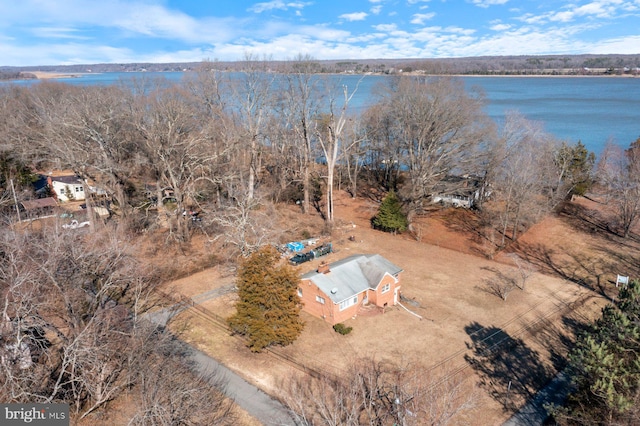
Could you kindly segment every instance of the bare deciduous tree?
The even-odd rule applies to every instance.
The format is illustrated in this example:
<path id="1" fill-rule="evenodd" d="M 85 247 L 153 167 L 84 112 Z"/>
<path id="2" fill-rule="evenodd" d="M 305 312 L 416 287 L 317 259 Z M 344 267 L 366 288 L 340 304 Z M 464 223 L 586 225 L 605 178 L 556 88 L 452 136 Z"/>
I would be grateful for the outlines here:
<path id="1" fill-rule="evenodd" d="M 470 96 L 464 89 L 462 82 L 444 78 L 401 78 L 392 82 L 384 92 L 381 102 L 382 110 L 370 117 L 376 117 L 377 135 L 381 135 L 397 148 L 391 151 L 402 154 L 400 161 L 407 168 L 408 180 L 403 192 L 404 197 L 412 204 L 412 210 L 419 210 L 423 202 L 433 195 L 436 185 L 448 175 L 454 173 L 461 174 L 470 172 L 470 164 L 476 157 L 476 149 L 487 136 L 488 120 L 482 112 L 482 98 L 478 96 Z M 384 160 L 394 161 L 393 156 Z M 379 125 L 389 126 L 382 130 Z"/>
<path id="2" fill-rule="evenodd" d="M 264 145 L 265 137 L 265 127 L 273 105 L 274 100 L 272 93 L 274 79 L 273 74 L 267 72 L 268 63 L 267 58 L 261 60 L 250 54 L 246 54 L 243 63 L 244 70 L 232 81 L 232 98 L 230 106 L 231 110 L 230 115 L 236 117 L 236 126 L 239 132 L 236 136 L 241 149 L 236 152 L 243 158 L 242 164 L 247 172 L 246 191 L 242 191 L 250 199 L 254 197 L 256 186 L 262 166 L 260 153 Z"/>
<path id="3" fill-rule="evenodd" d="M 223 177 L 221 165 L 226 159 L 226 155 L 233 147 L 224 139 L 226 134 L 223 129 L 215 127 L 221 122 L 212 118 L 205 121 L 197 120 L 200 116 L 191 108 L 180 88 L 174 87 L 152 93 L 139 107 L 136 125 L 143 143 L 142 149 L 147 161 L 148 174 L 157 182 L 158 196 L 158 208 L 169 221 L 170 232 L 175 230 L 175 237 L 179 240 L 188 240 L 189 234 L 187 218 L 183 214 L 186 210 L 188 203 L 193 203 L 203 185 L 221 185 Z"/>
<path id="4" fill-rule="evenodd" d="M 325 219 L 328 224 L 332 224 L 334 220 L 334 198 L 333 193 L 336 167 L 341 151 L 340 146 L 345 143 L 343 134 L 348 121 L 353 119 L 348 116 L 348 109 L 350 101 L 358 89 L 359 81 L 357 86 L 350 92 L 346 84 L 342 88 L 342 96 L 341 106 L 335 95 L 332 87 L 328 86 L 329 97 L 328 100 L 329 104 L 327 113 L 320 116 L 316 123 L 315 130 L 315 136 L 319 144 L 326 162 L 326 166 L 327 174 L 326 179 L 327 183 L 326 194 L 326 214 Z"/>
<path id="5" fill-rule="evenodd" d="M 279 108 L 284 127 L 293 131 L 293 145 L 298 153 L 303 193 L 302 207 L 305 214 L 310 213 L 311 175 L 313 163 L 313 121 L 320 111 L 321 97 L 321 87 L 324 81 L 314 74 L 317 64 L 311 57 L 299 55 L 293 63 L 290 70 L 284 76 L 284 89 L 279 104 Z"/>
<path id="6" fill-rule="evenodd" d="M 292 377 L 286 385 L 285 402 L 301 425 L 313 425 L 317 424 L 354 426 L 363 424 L 378 425 L 396 424 L 407 425 L 446 425 L 458 416 L 474 406 L 476 397 L 475 390 L 459 376 L 451 373 L 436 375 L 415 364 L 399 365 L 363 357 L 348 367 L 349 374 L 333 377 L 326 375 L 318 378 L 304 377 Z"/>
<path id="7" fill-rule="evenodd" d="M 598 181 L 604 188 L 607 201 L 614 207 L 622 236 L 626 239 L 630 234 L 632 229 L 640 217 L 640 139 L 638 139 L 625 151 L 612 143 L 607 144 L 598 164 L 597 175 Z"/>
<path id="8" fill-rule="evenodd" d="M 136 400 L 137 410 L 130 420 L 128 425 L 170 425 L 181 424 L 234 425 L 236 420 L 232 410 L 232 402 L 221 393 L 226 387 L 226 379 L 214 371 L 204 374 L 197 373 L 189 363 L 185 349 L 167 333 L 159 333 L 153 347 L 145 347 L 145 361 L 137 365 L 136 378 L 137 376 Z"/>
<path id="9" fill-rule="evenodd" d="M 494 269 L 491 270 L 496 274 L 494 276 L 484 280 L 485 285 L 484 288 L 485 291 L 500 298 L 504 301 L 506 301 L 510 293 L 518 287 L 518 280 L 513 276 L 506 274 Z"/>
<path id="10" fill-rule="evenodd" d="M 513 242 L 519 237 L 520 231 L 536 221 L 564 199 L 564 194 L 560 196 L 557 190 L 558 184 L 555 154 L 559 144 L 551 136 L 542 131 L 539 124 L 530 121 L 517 114 L 509 114 L 505 122 L 502 137 L 492 148 L 493 154 L 491 165 L 493 169 L 488 173 L 491 177 L 491 202 L 484 205 L 486 215 L 498 218 L 500 231 L 502 235 L 500 246 L 505 246 L 508 234 Z"/>
<path id="11" fill-rule="evenodd" d="M 242 256 L 247 256 L 260 247 L 275 239 L 276 228 L 273 223 L 277 216 L 277 212 L 273 205 L 258 198 L 246 195 L 230 198 L 223 202 L 222 208 L 213 214 L 213 221 L 222 231 L 214 239 L 223 238 L 225 243 L 236 247 Z"/>

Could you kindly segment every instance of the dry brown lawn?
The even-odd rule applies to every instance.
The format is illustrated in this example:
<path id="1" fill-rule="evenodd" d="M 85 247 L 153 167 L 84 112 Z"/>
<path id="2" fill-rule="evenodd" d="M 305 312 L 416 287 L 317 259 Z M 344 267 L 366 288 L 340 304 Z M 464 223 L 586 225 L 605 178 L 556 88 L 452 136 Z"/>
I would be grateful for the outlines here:
<path id="1" fill-rule="evenodd" d="M 509 380 L 520 382 L 532 393 L 562 366 L 562 358 L 576 328 L 597 315 L 607 299 L 604 295 L 613 293 L 616 273 L 638 274 L 631 257 L 640 244 L 636 241 L 619 239 L 605 229 L 601 205 L 583 198 L 565 209 L 565 213 L 551 216 L 528 231 L 517 244 L 490 260 L 483 256 L 487 244 L 473 231 L 472 214 L 463 210 L 445 210 L 419 220 L 419 240 L 407 234 L 393 235 L 372 230 L 368 223 L 378 206 L 367 199 L 352 199 L 341 192 L 335 207 L 338 220 L 331 239 L 335 252 L 323 260 L 333 261 L 357 253 L 379 253 L 403 268 L 402 295 L 411 301 L 404 305 L 423 319 L 398 306 L 387 309 L 384 314 L 356 316 L 346 323 L 354 328 L 351 334 L 342 337 L 322 320 L 303 314 L 306 326 L 302 335 L 294 344 L 278 350 L 306 366 L 338 374 L 346 373 L 351 359 L 368 356 L 400 362 L 419 362 L 440 373 L 456 371 L 478 385 L 479 397 L 475 410 L 456 420 L 460 424 L 499 424 L 511 414 L 503 408 L 505 389 Z M 268 392 L 276 394 L 283 378 L 294 368 L 267 354 L 251 354 L 239 340 L 200 316 L 187 313 L 190 323 L 188 337 L 193 343 Z M 233 282 L 233 277 L 214 268 L 171 283 L 171 287 L 190 297 Z M 517 276 L 519 271 L 513 261 L 514 253 L 534 270 L 523 289 L 512 290 L 505 302 L 487 289 L 487 285 L 503 276 Z M 295 231 L 320 229 L 321 222 L 317 215 L 304 219 L 292 208 L 284 208 L 281 215 L 290 223 L 297 223 Z M 234 311 L 235 293 L 203 302 L 202 307 L 225 318 Z M 494 357 L 474 352 L 474 341 L 482 345 L 487 334 L 494 335 L 486 342 L 497 343 Z M 517 405 L 523 403 L 528 392 L 513 391 L 509 402 Z M 300 266 L 301 273 L 318 266 L 317 261 Z"/>

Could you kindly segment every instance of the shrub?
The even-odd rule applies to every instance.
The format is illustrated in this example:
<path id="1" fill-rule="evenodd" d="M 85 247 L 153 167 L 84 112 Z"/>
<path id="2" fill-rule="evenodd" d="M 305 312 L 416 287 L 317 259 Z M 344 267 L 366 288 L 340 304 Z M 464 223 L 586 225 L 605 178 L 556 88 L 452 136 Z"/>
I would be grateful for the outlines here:
<path id="1" fill-rule="evenodd" d="M 341 323 L 338 323 L 333 326 L 334 331 L 335 331 L 340 334 L 343 335 L 349 334 L 352 330 L 352 327 L 348 327 Z"/>

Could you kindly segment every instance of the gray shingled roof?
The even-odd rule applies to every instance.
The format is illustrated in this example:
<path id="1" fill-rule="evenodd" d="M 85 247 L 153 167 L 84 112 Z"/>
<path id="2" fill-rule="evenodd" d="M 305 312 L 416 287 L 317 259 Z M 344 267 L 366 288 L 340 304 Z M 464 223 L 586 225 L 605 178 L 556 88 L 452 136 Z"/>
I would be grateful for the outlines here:
<path id="1" fill-rule="evenodd" d="M 25 210 L 31 210 L 39 208 L 52 207 L 57 207 L 57 203 L 55 199 L 51 197 L 44 198 L 25 201 L 21 203 Z"/>
<path id="2" fill-rule="evenodd" d="M 51 176 L 51 180 L 67 184 L 82 184 L 82 180 L 77 176 L 71 175 L 66 175 L 62 176 Z"/>
<path id="3" fill-rule="evenodd" d="M 330 264 L 330 272 L 326 274 L 319 273 L 315 270 L 307 273 L 302 276 L 303 279 L 309 279 L 335 303 L 339 303 L 370 288 L 375 289 L 378 285 L 385 274 L 388 273 L 393 276 L 397 275 L 402 269 L 388 260 L 377 254 L 368 254 L 370 255 L 356 254 Z"/>

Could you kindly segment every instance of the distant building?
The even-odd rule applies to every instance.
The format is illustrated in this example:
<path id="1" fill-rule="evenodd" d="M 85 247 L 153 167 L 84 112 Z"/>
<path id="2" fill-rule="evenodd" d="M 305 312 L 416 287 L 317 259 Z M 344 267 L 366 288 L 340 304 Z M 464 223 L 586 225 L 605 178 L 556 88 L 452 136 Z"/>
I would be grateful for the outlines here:
<path id="1" fill-rule="evenodd" d="M 48 176 L 47 181 L 49 186 L 53 191 L 57 199 L 62 202 L 71 201 L 80 201 L 85 200 L 84 182 L 77 176 L 73 175 L 65 175 L 63 176 Z"/>
<path id="2" fill-rule="evenodd" d="M 491 188 L 483 180 L 477 177 L 466 175 L 460 176 L 448 175 L 436 186 L 434 193 L 431 197 L 432 202 L 455 207 L 472 208 L 476 202 L 486 200 L 491 194 Z"/>
<path id="3" fill-rule="evenodd" d="M 26 201 L 21 202 L 22 209 L 21 210 L 25 213 L 27 218 L 32 219 L 40 217 L 49 216 L 54 215 L 58 206 L 56 200 L 52 197 L 45 197 L 47 198 L 42 198 Z"/>

